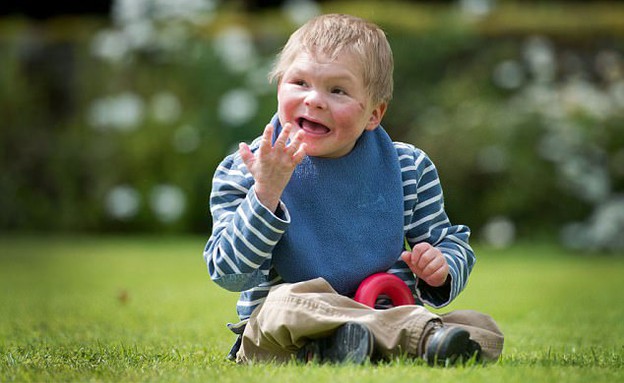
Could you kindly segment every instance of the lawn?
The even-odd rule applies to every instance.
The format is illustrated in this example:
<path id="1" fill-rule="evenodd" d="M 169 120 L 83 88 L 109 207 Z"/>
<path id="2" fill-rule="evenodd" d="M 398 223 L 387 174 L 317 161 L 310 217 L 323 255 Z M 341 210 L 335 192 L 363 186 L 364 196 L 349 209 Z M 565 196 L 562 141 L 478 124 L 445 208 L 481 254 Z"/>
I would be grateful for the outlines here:
<path id="1" fill-rule="evenodd" d="M 222 290 L 209 280 L 201 255 L 204 237 L 66 237 L 0 236 L 0 381 L 127 381 L 278 382 L 282 381 L 313 382 L 400 382 L 419 381 L 442 382 L 614 382 L 624 380 L 624 256 L 587 256 L 568 253 L 552 245 L 524 244 L 503 251 L 476 247 L 479 259 L 466 291 L 446 310 L 470 308 L 492 314 L 507 335 L 503 358 L 498 363 L 445 369 L 428 367 L 419 361 L 400 359 L 377 365 L 353 366 L 329 366 L 273 365 L 238 366 L 223 359 L 234 338 L 224 326 L 226 322 L 236 320 L 234 309 L 236 294 Z"/>

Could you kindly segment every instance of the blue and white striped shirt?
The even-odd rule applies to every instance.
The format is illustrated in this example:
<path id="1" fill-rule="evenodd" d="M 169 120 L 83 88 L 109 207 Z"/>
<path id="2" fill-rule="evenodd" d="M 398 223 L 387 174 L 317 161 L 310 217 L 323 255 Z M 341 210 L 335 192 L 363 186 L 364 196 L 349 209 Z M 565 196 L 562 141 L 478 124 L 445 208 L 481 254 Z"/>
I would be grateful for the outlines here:
<path id="1" fill-rule="evenodd" d="M 217 168 L 213 180 L 210 205 L 213 222 L 212 234 L 204 250 L 204 256 L 211 278 L 219 285 L 228 290 L 241 292 L 237 305 L 237 312 L 242 322 L 246 321 L 254 310 L 263 302 L 270 288 L 284 282 L 271 265 L 272 250 L 288 228 L 290 221 L 289 209 L 281 201 L 276 213 L 271 212 L 258 201 L 254 189 L 254 180 L 238 154 L 234 153 L 226 157 Z M 409 144 L 394 142 L 400 164 L 403 184 L 404 218 L 404 228 L 405 238 L 410 247 L 421 242 L 427 242 L 441 250 L 449 265 L 450 285 L 443 288 L 434 288 L 419 280 L 400 258 L 388 272 L 399 276 L 412 290 L 417 300 L 437 308 L 449 304 L 464 288 L 475 261 L 474 253 L 468 242 L 470 231 L 466 225 L 451 225 L 444 208 L 443 192 L 435 166 L 424 152 Z M 251 146 L 257 145 L 257 140 Z"/>

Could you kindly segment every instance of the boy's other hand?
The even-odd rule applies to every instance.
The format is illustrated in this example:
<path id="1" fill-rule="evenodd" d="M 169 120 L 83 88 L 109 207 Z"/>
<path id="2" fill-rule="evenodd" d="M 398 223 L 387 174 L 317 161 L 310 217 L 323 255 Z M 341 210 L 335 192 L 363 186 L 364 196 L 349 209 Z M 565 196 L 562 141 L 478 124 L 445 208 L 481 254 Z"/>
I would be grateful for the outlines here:
<path id="1" fill-rule="evenodd" d="M 306 155 L 305 146 L 302 142 L 304 132 L 299 130 L 289 143 L 288 139 L 292 131 L 292 123 L 285 123 L 283 128 L 274 144 L 272 144 L 273 126 L 269 123 L 265 128 L 258 150 L 254 154 L 246 143 L 239 144 L 239 153 L 244 163 L 254 178 L 255 182 L 255 191 L 258 199 L 268 209 L 275 212 L 283 191 L 290 179 L 295 168 Z"/>
<path id="2" fill-rule="evenodd" d="M 441 286 L 445 283 L 449 273 L 449 266 L 442 252 L 428 243 L 420 243 L 413 246 L 412 251 L 405 251 L 401 254 L 401 258 L 405 261 L 414 274 L 429 285 L 435 287 Z"/>

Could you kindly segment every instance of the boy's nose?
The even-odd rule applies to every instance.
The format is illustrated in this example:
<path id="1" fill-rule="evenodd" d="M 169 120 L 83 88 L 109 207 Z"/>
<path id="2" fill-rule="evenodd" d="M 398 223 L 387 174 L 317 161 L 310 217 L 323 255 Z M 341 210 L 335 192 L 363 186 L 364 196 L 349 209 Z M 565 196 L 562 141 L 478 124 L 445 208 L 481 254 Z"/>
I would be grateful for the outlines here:
<path id="1" fill-rule="evenodd" d="M 326 105 L 323 96 L 318 91 L 312 90 L 307 93 L 307 94 L 304 100 L 304 104 L 309 107 L 323 109 L 327 106 Z"/>

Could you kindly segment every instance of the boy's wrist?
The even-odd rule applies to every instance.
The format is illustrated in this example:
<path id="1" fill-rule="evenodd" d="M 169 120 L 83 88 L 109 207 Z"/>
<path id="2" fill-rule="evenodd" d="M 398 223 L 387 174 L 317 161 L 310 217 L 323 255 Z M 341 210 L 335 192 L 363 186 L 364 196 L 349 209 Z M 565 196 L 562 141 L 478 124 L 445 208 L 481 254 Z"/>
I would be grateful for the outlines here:
<path id="1" fill-rule="evenodd" d="M 276 212 L 278 206 L 280 201 L 281 193 L 277 193 L 269 188 L 268 188 L 263 185 L 256 183 L 254 187 L 255 189 L 256 196 L 260 203 L 272 212 Z"/>
<path id="2" fill-rule="evenodd" d="M 251 194 L 251 203 L 252 207 L 260 217 L 271 225 L 276 228 L 281 228 L 285 229 L 286 225 L 290 224 L 290 215 L 286 207 L 282 201 L 278 200 L 276 209 L 272 210 L 259 199 L 254 184 L 250 190 Z"/>

